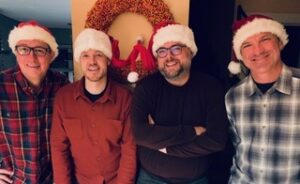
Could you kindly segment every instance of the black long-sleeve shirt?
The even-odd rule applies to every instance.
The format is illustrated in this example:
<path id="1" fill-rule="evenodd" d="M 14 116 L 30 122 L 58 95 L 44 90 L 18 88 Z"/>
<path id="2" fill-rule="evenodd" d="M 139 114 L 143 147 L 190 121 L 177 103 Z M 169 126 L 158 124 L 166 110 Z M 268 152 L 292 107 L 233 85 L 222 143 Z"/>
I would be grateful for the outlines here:
<path id="1" fill-rule="evenodd" d="M 161 74 L 156 73 L 139 82 L 134 92 L 132 108 L 133 131 L 138 145 L 138 151 L 139 161 L 142 167 L 147 171 L 163 178 L 168 182 L 175 183 L 182 183 L 190 181 L 205 175 L 208 167 L 208 154 L 219 151 L 223 149 L 227 140 L 227 130 L 228 124 L 224 102 L 224 92 L 220 83 L 212 77 L 205 74 L 197 73 L 191 73 L 190 78 L 186 84 L 182 86 L 174 86 L 167 82 Z M 206 132 L 198 137 L 195 132 L 194 126 L 202 126 L 206 128 Z M 148 115 L 150 114 L 156 124 L 149 124 Z M 158 150 L 166 147 L 167 153 L 163 153 Z"/>

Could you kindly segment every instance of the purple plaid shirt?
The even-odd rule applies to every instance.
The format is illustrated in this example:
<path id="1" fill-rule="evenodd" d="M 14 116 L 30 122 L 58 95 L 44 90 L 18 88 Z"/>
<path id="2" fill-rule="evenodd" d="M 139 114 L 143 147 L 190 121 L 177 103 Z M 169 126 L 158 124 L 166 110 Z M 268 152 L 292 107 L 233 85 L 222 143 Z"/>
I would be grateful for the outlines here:
<path id="1" fill-rule="evenodd" d="M 60 87 L 69 82 L 63 75 L 49 70 L 43 82 L 43 90 L 36 95 L 31 88 L 18 67 L 6 70 L 0 74 L 0 131 L 0 167 L 4 169 L 13 170 L 14 172 L 13 178 L 14 184 L 19 184 L 23 183 L 30 184 L 39 184 L 52 183 L 52 174 L 50 156 L 49 133 L 51 125 L 53 101 L 55 94 Z"/>

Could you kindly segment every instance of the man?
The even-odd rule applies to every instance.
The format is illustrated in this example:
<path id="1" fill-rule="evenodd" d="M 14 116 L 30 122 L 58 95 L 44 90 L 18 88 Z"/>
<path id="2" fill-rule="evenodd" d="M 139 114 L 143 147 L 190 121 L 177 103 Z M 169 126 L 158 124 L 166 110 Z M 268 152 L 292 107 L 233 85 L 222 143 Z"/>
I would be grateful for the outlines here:
<path id="1" fill-rule="evenodd" d="M 152 183 L 163 184 L 171 183 L 198 184 L 207 183 L 206 173 L 209 166 L 209 161 L 208 156 L 212 153 L 222 150 L 226 144 L 228 123 L 227 121 L 224 100 L 224 93 L 220 83 L 210 76 L 204 74 L 191 72 L 190 70 L 192 61 L 197 52 L 197 48 L 192 30 L 188 27 L 183 25 L 177 24 L 162 23 L 158 29 L 154 31 L 150 44 L 150 48 L 153 54 L 156 58 L 159 72 L 142 79 L 138 84 L 135 90 L 132 108 L 133 128 L 135 138 L 138 145 L 138 158 L 140 165 L 139 174 L 137 180 L 137 184 L 148 184 Z"/>
<path id="2" fill-rule="evenodd" d="M 10 32 L 8 39 L 9 45 L 16 57 L 17 62 L 17 66 L 3 71 L 0 75 L 0 107 L 1 111 L 0 122 L 0 183 L 31 184 L 44 183 L 42 184 L 53 183 L 50 156 L 49 133 L 51 124 L 53 100 L 56 92 L 59 88 L 67 83 L 67 78 L 60 74 L 49 70 L 49 66 L 58 54 L 58 47 L 55 39 L 46 27 L 40 25 L 34 21 L 30 21 L 21 23 Z"/>
<path id="3" fill-rule="evenodd" d="M 75 60 L 79 62 L 84 76 L 80 80 L 61 89 L 56 96 L 54 107 L 53 124 L 51 131 L 51 147 L 54 176 L 54 182 L 60 184 L 71 184 L 74 176 L 77 183 L 84 184 L 133 184 L 135 179 L 136 165 L 136 147 L 131 130 L 131 122 L 129 114 L 131 100 L 131 96 L 130 92 L 107 77 L 107 71 L 112 59 L 112 50 L 109 37 L 103 32 L 89 28 L 82 31 L 75 40 L 74 55 Z"/>
<path id="4" fill-rule="evenodd" d="M 237 58 L 249 69 L 250 73 L 246 78 L 230 89 L 226 95 L 225 102 L 233 136 L 233 143 L 236 151 L 233 161 L 233 165 L 231 171 L 230 183 L 248 184 L 252 183 L 265 184 L 300 183 L 300 163 L 299 165 L 300 152 L 299 148 L 300 142 L 300 105 L 299 101 L 300 97 L 300 71 L 286 66 L 281 59 L 281 51 L 288 42 L 288 36 L 283 25 L 276 21 L 264 16 L 258 15 L 253 15 L 236 22 L 234 25 L 235 34 L 233 40 L 233 47 Z"/>

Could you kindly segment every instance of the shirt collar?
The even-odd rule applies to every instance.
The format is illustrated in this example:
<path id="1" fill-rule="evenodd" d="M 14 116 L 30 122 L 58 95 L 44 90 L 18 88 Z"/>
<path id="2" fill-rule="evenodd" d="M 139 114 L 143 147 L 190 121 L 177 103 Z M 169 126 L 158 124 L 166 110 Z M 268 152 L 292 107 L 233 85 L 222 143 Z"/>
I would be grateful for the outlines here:
<path id="1" fill-rule="evenodd" d="M 17 83 L 22 89 L 25 93 L 30 94 L 36 94 L 36 93 L 30 85 L 28 81 L 23 74 L 20 69 L 19 66 L 16 66 L 16 69 L 14 73 L 14 77 Z M 41 84 L 41 86 L 43 86 L 47 84 L 48 82 L 48 76 L 47 74 Z M 40 88 L 43 89 L 43 87 Z"/>
<path id="2" fill-rule="evenodd" d="M 282 70 L 280 76 L 272 87 L 275 90 L 288 95 L 291 94 L 292 88 L 292 72 L 290 68 L 283 64 Z M 258 92 L 258 89 L 251 75 L 250 75 L 245 79 L 246 89 L 246 95 L 249 96 L 253 95 L 254 93 Z"/>
<path id="3" fill-rule="evenodd" d="M 113 85 L 114 85 L 112 80 L 108 80 L 107 86 L 102 97 L 95 101 L 95 103 L 99 102 L 100 103 L 104 103 L 108 101 L 112 101 L 114 104 L 116 100 L 116 93 L 114 89 L 113 91 Z M 78 100 L 80 98 L 84 98 L 85 100 L 89 100 L 88 99 L 84 94 L 84 77 L 82 77 L 75 85 L 75 89 L 73 94 L 74 100 Z"/>

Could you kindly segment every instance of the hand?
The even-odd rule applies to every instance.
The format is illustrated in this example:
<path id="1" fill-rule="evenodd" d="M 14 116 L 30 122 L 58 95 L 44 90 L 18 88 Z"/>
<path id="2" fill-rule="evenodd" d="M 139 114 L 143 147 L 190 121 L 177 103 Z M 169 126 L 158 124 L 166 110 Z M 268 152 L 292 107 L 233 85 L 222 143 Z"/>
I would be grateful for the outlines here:
<path id="1" fill-rule="evenodd" d="M 205 128 L 200 126 L 195 126 L 197 127 L 194 127 L 197 137 L 198 136 L 204 133 L 206 130 Z"/>
<path id="2" fill-rule="evenodd" d="M 156 124 L 155 123 L 150 114 L 148 116 L 148 123 L 152 125 Z"/>
<path id="3" fill-rule="evenodd" d="M 2 169 L 0 169 L 0 184 L 8 184 L 13 182 L 13 179 L 12 181 L 11 177 L 13 174 L 13 172 L 8 170 Z"/>

